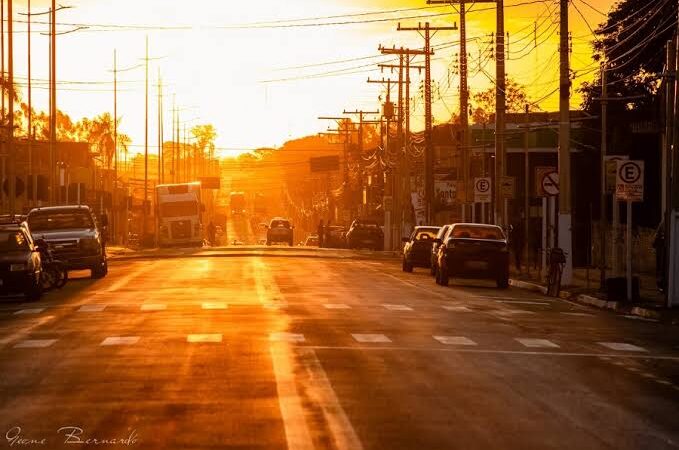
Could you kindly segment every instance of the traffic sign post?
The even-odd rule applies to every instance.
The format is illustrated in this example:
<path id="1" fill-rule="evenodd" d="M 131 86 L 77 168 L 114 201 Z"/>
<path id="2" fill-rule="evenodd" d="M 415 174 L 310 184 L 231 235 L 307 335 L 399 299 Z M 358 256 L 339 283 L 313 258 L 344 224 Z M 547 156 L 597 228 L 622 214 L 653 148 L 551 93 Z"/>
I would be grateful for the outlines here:
<path id="1" fill-rule="evenodd" d="M 632 302 L 632 220 L 633 202 L 643 202 L 644 192 L 644 161 L 637 161 L 631 160 L 627 161 L 622 160 L 617 161 L 616 190 L 616 201 L 625 201 L 627 205 L 626 255 L 627 300 Z"/>
<path id="2" fill-rule="evenodd" d="M 474 199 L 475 203 L 490 203 L 492 196 L 492 180 L 488 177 L 483 178 L 475 178 L 474 187 Z"/>
<path id="3" fill-rule="evenodd" d="M 515 199 L 515 177 L 505 176 L 507 177 L 502 177 L 501 181 L 500 190 L 500 194 L 504 199 L 513 200 Z"/>

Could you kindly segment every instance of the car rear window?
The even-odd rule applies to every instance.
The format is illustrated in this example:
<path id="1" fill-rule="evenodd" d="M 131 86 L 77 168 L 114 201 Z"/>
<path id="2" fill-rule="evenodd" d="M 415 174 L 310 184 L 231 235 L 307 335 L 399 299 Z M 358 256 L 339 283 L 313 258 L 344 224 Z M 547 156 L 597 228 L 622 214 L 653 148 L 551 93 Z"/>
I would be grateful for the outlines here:
<path id="1" fill-rule="evenodd" d="M 18 230 L 16 231 L 0 231 L 0 252 L 7 252 L 27 250 L 29 249 L 29 245 L 27 237 L 22 233 L 24 232 Z"/>
<path id="2" fill-rule="evenodd" d="M 500 228 L 494 227 L 470 226 L 455 226 L 450 236 L 455 239 L 466 239 L 464 238 L 473 239 L 498 240 L 503 240 L 506 238 Z"/>
<path id="3" fill-rule="evenodd" d="M 271 228 L 290 228 L 290 224 L 288 221 L 280 220 L 275 220 L 271 222 Z"/>
<path id="4" fill-rule="evenodd" d="M 418 230 L 415 235 L 415 240 L 433 240 L 437 238 L 437 230 L 433 229 L 427 229 L 423 230 Z"/>

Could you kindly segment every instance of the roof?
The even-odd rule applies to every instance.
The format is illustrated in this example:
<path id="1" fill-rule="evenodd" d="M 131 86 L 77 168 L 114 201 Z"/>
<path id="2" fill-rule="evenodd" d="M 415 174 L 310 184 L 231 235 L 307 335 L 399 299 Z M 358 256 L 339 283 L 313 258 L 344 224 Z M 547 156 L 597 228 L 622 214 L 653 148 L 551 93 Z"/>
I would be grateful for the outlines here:
<path id="1" fill-rule="evenodd" d="M 36 212 L 56 212 L 68 210 L 82 210 L 91 211 L 90 207 L 86 205 L 61 205 L 63 206 L 58 206 L 46 207 L 36 208 L 30 211 L 29 214 Z"/>

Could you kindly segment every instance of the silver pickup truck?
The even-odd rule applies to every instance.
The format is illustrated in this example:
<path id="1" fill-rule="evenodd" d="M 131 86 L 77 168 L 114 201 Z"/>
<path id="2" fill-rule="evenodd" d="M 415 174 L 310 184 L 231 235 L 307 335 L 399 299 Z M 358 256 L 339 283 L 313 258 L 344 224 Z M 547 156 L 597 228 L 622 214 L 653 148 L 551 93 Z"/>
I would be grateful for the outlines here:
<path id="1" fill-rule="evenodd" d="M 94 214 L 88 206 L 57 206 L 32 209 L 28 215 L 27 220 L 34 239 L 43 239 L 47 242 L 55 257 L 66 264 L 68 270 L 77 270 L 90 269 L 92 278 L 104 278 L 108 271 L 106 254 L 104 228 L 106 223 L 99 225 Z"/>

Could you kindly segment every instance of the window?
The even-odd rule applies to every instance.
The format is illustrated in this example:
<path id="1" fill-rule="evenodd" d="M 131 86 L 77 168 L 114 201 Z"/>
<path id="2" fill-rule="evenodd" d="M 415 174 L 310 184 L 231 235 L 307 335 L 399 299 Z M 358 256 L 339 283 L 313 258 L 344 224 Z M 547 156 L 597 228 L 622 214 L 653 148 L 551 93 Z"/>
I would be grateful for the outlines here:
<path id="1" fill-rule="evenodd" d="M 288 221 L 280 220 L 275 220 L 271 222 L 271 228 L 290 228 L 290 224 Z"/>
<path id="2" fill-rule="evenodd" d="M 436 239 L 438 230 L 434 229 L 423 229 L 416 231 L 415 238 L 415 240 L 432 240 Z"/>
<path id="3" fill-rule="evenodd" d="M 54 212 L 46 212 L 39 212 L 29 215 L 28 220 L 30 228 L 33 232 L 67 229 L 90 229 L 94 228 L 94 223 L 91 216 L 88 212 L 82 211 Z"/>
<path id="4" fill-rule="evenodd" d="M 457 226 L 453 229 L 451 237 L 455 239 L 474 239 L 497 240 L 504 240 L 505 238 L 503 233 L 500 228 L 495 227 L 473 226 Z"/>
<path id="5" fill-rule="evenodd" d="M 175 217 L 198 216 L 198 203 L 191 201 L 181 201 L 177 202 L 162 203 L 160 206 L 160 213 L 162 217 L 169 218 Z"/>
<path id="6" fill-rule="evenodd" d="M 29 242 L 27 238 L 22 231 L 0 231 L 0 251 L 4 252 L 21 251 L 29 250 Z"/>

